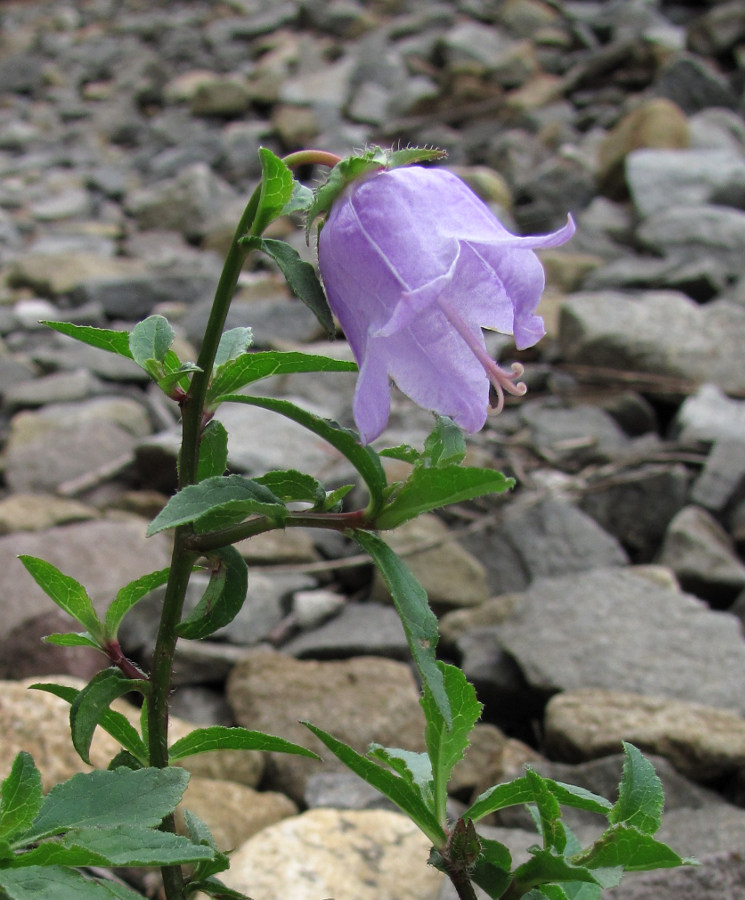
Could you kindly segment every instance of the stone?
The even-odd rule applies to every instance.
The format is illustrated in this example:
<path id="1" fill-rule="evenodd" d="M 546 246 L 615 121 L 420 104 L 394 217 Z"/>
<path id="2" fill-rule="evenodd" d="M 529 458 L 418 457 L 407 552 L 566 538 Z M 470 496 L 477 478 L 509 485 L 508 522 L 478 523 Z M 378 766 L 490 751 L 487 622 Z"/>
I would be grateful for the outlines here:
<path id="1" fill-rule="evenodd" d="M 745 586 L 745 565 L 738 559 L 731 538 L 718 522 L 705 510 L 697 506 L 685 506 L 670 522 L 657 559 L 659 564 L 669 567 L 675 574 L 683 590 L 688 591 L 707 601 L 717 608 L 725 608 L 730 605 Z"/>
<path id="2" fill-rule="evenodd" d="M 368 655 L 404 660 L 409 659 L 409 650 L 404 631 L 397 613 L 392 607 L 374 603 L 349 604 L 330 620 L 282 644 L 282 651 L 299 658 L 329 659 Z"/>
<path id="3" fill-rule="evenodd" d="M 39 407 L 49 403 L 69 402 L 83 400 L 96 393 L 103 393 L 103 386 L 91 373 L 83 368 L 76 371 L 55 373 L 15 384 L 3 394 L 5 403 L 9 409 L 14 410 L 25 407 Z"/>
<path id="4" fill-rule="evenodd" d="M 324 770 L 339 771 L 342 766 L 298 720 L 306 720 L 353 746 L 359 752 L 366 752 L 371 741 L 416 750 L 423 749 L 423 716 L 418 700 L 418 693 L 410 668 L 404 664 L 376 657 L 362 657 L 339 661 L 298 661 L 286 655 L 261 648 L 234 668 L 227 682 L 227 696 L 233 708 L 236 721 L 246 727 L 276 734 L 319 752 L 323 762 L 285 754 L 272 754 L 270 758 L 271 785 L 301 803 L 307 779 L 312 773 Z"/>
<path id="5" fill-rule="evenodd" d="M 190 110 L 193 115 L 197 116 L 223 118 L 237 118 L 245 113 L 251 103 L 251 95 L 244 79 L 234 75 L 218 76 L 211 74 L 210 78 L 204 78 L 194 91 L 190 99 Z"/>
<path id="6" fill-rule="evenodd" d="M 688 30 L 688 43 L 691 50 L 703 56 L 717 56 L 723 54 L 731 48 L 745 36 L 745 15 L 740 4 L 733 0 L 726 2 L 721 2 L 696 19 L 690 26 Z"/>
<path id="7" fill-rule="evenodd" d="M 17 492 L 0 500 L 0 536 L 22 531 L 40 532 L 58 525 L 84 521 L 97 518 L 99 514 L 95 508 L 75 500 L 38 493 L 27 493 Z"/>
<path id="8" fill-rule="evenodd" d="M 707 457 L 702 470 L 692 486 L 690 496 L 691 501 L 717 515 L 723 514 L 745 497 L 745 440 L 725 439 L 714 442 Z"/>
<path id="9" fill-rule="evenodd" d="M 437 900 L 443 876 L 427 864 L 430 842 L 408 818 L 400 813 L 383 810 L 348 810 L 314 809 L 270 826 L 248 841 L 231 856 L 231 868 L 220 876 L 227 886 L 235 890 L 249 892 L 254 900 L 272 900 L 280 896 L 290 896 L 295 900 L 316 900 L 321 896 L 332 896 L 337 900 L 378 900 L 382 897 L 395 897 L 399 900 Z"/>
<path id="10" fill-rule="evenodd" d="M 672 432 L 680 443 L 687 444 L 698 442 L 713 443 L 719 440 L 728 440 L 745 441 L 745 401 L 729 398 L 716 384 L 703 384 L 696 393 L 687 398 L 678 410 L 672 426 Z"/>
<path id="11" fill-rule="evenodd" d="M 739 851 L 713 853 L 699 859 L 700 866 L 689 866 L 672 870 L 628 874 L 620 886 L 606 890 L 607 900 L 700 900 L 704 897 L 730 898 L 738 900 L 745 896 L 745 866 Z M 709 824 L 705 822 L 695 825 L 703 835 L 708 831 Z"/>
<path id="12" fill-rule="evenodd" d="M 142 265 L 138 261 L 122 258 L 110 258 L 84 253 L 74 253 L 56 254 L 27 254 L 15 260 L 8 271 L 7 280 L 12 287 L 30 287 L 40 295 L 54 297 L 68 295 L 81 285 L 92 280 L 105 281 L 142 274 Z"/>
<path id="13" fill-rule="evenodd" d="M 654 84 L 654 93 L 659 97 L 664 97 L 675 103 L 688 115 L 711 107 L 737 108 L 737 96 L 725 77 L 714 66 L 711 61 L 698 58 L 689 54 L 681 54 L 671 58 L 660 70 Z"/>
<path id="14" fill-rule="evenodd" d="M 665 757 L 682 774 L 699 782 L 708 782 L 736 772 L 745 765 L 745 719 L 733 711 L 720 709 L 698 703 L 607 689 L 603 690 L 587 688 L 560 693 L 551 699 L 546 707 L 545 734 L 549 753 L 569 762 L 599 757 L 617 751 L 622 741 L 627 740 L 644 751 Z"/>

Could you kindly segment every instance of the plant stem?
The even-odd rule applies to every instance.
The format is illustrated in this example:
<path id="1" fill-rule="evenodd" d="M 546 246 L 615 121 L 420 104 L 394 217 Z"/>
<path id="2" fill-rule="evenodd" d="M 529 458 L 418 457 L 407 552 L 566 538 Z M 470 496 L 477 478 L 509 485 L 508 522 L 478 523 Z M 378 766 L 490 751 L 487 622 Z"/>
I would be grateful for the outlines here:
<path id="1" fill-rule="evenodd" d="M 453 885 L 460 900 L 477 900 L 475 891 L 467 872 L 462 868 L 458 866 L 448 866 L 446 859 L 445 862 L 448 877 Z"/>

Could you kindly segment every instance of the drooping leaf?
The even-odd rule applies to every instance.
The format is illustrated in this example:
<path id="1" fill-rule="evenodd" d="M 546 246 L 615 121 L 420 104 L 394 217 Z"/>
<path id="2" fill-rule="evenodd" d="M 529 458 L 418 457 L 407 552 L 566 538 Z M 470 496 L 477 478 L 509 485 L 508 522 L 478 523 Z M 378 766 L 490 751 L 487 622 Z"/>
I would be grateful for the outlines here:
<path id="1" fill-rule="evenodd" d="M 444 830 L 431 811 L 423 802 L 418 792 L 405 780 L 398 775 L 381 766 L 321 729 L 307 722 L 302 722 L 313 733 L 349 768 L 387 797 L 409 816 L 412 820 L 429 838 L 434 844 L 441 845 L 445 838 Z"/>
<path id="2" fill-rule="evenodd" d="M 132 359 L 132 355 L 129 345 L 130 332 L 126 331 L 119 331 L 99 328 L 92 326 L 52 321 L 44 321 L 43 324 L 51 329 L 84 343 L 102 350 Z"/>
<path id="3" fill-rule="evenodd" d="M 285 241 L 251 236 L 244 239 L 242 243 L 251 249 L 261 251 L 267 255 L 277 264 L 291 291 L 315 316 L 330 338 L 336 333 L 332 313 L 315 269 L 311 264 L 303 260 L 295 249 Z"/>
<path id="4" fill-rule="evenodd" d="M 317 754 L 299 745 L 279 737 L 239 727 L 210 726 L 196 729 L 173 744 L 169 750 L 169 762 L 174 763 L 181 759 L 201 753 L 219 750 L 258 750 L 266 752 L 276 752 L 293 754 L 318 759 Z"/>
<path id="5" fill-rule="evenodd" d="M 234 546 L 227 546 L 207 554 L 211 566 L 210 579 L 202 597 L 191 613 L 178 624 L 176 631 L 179 636 L 187 639 L 198 640 L 208 636 L 231 622 L 239 612 L 246 598 L 248 579 L 246 562 Z"/>
<path id="6" fill-rule="evenodd" d="M 167 582 L 171 568 L 166 568 L 139 577 L 126 585 L 119 590 L 116 597 L 107 610 L 104 622 L 105 632 L 107 639 L 115 639 L 122 620 L 135 604 L 153 590 Z"/>
<path id="7" fill-rule="evenodd" d="M 113 700 L 133 691 L 145 693 L 150 684 L 143 680 L 127 678 L 117 668 L 107 668 L 98 673 L 77 695 L 72 702 L 70 710 L 70 723 L 72 743 L 83 761 L 90 765 L 90 748 L 95 730 Z"/>
<path id="8" fill-rule="evenodd" d="M 9 869 L 0 869 L 0 888 L 9 900 L 142 900 L 142 895 L 119 883 L 107 880 L 93 880 L 84 876 L 76 870 L 58 866 L 46 866 Z"/>
<path id="9" fill-rule="evenodd" d="M 41 589 L 63 610 L 83 625 L 91 634 L 99 638 L 103 636 L 103 627 L 94 609 L 93 604 L 84 587 L 72 577 L 64 574 L 52 564 L 42 559 L 22 554 L 19 559 Z"/>
<path id="10" fill-rule="evenodd" d="M 612 804 L 605 798 L 578 786 L 543 778 L 545 783 L 562 806 L 567 806 L 607 816 Z"/>
<path id="11" fill-rule="evenodd" d="M 201 482 L 208 478 L 222 476 L 227 469 L 228 455 L 228 435 L 224 425 L 219 421 L 213 418 L 203 430 L 200 442 L 197 476 L 197 482 Z"/>
<path id="12" fill-rule="evenodd" d="M 488 494 L 504 492 L 514 485 L 515 481 L 494 470 L 449 465 L 436 468 L 431 468 L 416 466 L 393 498 L 375 518 L 375 529 L 384 530 L 392 529 L 428 511 Z"/>
<path id="13" fill-rule="evenodd" d="M 140 736 L 137 730 L 123 714 L 109 708 L 102 710 L 98 724 L 128 751 L 143 765 L 148 765 L 148 751 L 145 741 Z M 71 686 L 52 683 L 35 683 L 30 688 L 44 691 L 59 697 L 72 705 L 81 691 Z"/>
<path id="14" fill-rule="evenodd" d="M 9 775 L 0 784 L 0 839 L 11 840 L 17 835 L 29 829 L 39 811 L 43 798 L 40 773 L 29 753 L 21 751 L 17 754 L 13 761 Z"/>
<path id="15" fill-rule="evenodd" d="M 437 661 L 435 651 L 439 636 L 437 620 L 429 605 L 426 593 L 408 567 L 381 538 L 372 532 L 359 530 L 353 533 L 354 540 L 370 555 L 381 574 L 391 595 L 403 626 L 412 655 L 425 688 L 438 710 L 447 728 L 452 728 L 453 718 L 442 672 Z"/>
<path id="16" fill-rule="evenodd" d="M 316 354 L 310 354 L 293 351 L 258 351 L 243 355 L 225 364 L 215 375 L 208 389 L 206 403 L 209 409 L 214 409 L 225 397 L 259 380 L 276 375 L 313 372 L 353 372 L 358 369 L 355 363 Z"/>
<path id="17" fill-rule="evenodd" d="M 653 835 L 660 828 L 664 799 L 664 794 L 661 782 L 652 765 L 634 745 L 624 742 L 623 747 L 625 756 L 622 779 L 619 785 L 619 796 L 608 817 L 610 824 L 623 823 L 634 826 L 643 832 Z"/>
<path id="18" fill-rule="evenodd" d="M 286 514 L 286 508 L 267 488 L 244 476 L 234 475 L 210 477 L 196 484 L 188 486 L 172 497 L 163 509 L 150 524 L 147 532 L 148 536 L 167 529 L 191 522 L 197 523 L 208 518 L 210 527 L 222 527 L 239 521 L 252 514 L 265 515 L 281 523 Z"/>

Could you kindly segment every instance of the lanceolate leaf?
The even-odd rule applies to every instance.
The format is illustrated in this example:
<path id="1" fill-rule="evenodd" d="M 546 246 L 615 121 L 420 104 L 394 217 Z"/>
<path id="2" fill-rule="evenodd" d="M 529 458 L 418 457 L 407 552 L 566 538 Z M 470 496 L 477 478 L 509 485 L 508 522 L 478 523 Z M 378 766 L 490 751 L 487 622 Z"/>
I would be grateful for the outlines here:
<path id="1" fill-rule="evenodd" d="M 173 763 L 177 761 L 200 753 L 218 750 L 256 750 L 294 754 L 318 759 L 317 754 L 299 745 L 279 737 L 237 727 L 211 726 L 197 729 L 174 743 L 169 749 L 169 762 Z"/>
<path id="2" fill-rule="evenodd" d="M 132 359 L 132 355 L 129 345 L 130 332 L 125 331 L 119 331 L 104 329 L 86 325 L 77 325 L 70 323 L 46 321 L 42 324 L 56 331 L 88 345 Z"/>
<path id="3" fill-rule="evenodd" d="M 64 574 L 49 562 L 32 556 L 21 555 L 20 560 L 42 590 L 62 609 L 78 621 L 94 636 L 101 637 L 103 632 L 101 623 L 95 611 L 91 600 L 83 586 L 73 578 Z"/>
<path id="4" fill-rule="evenodd" d="M 15 836 L 27 830 L 37 816 L 43 800 L 40 773 L 29 753 L 21 752 L 16 755 L 9 774 L 0 785 L 0 839 L 12 840 Z"/>
<path id="5" fill-rule="evenodd" d="M 246 598 L 248 578 L 246 564 L 240 553 L 232 546 L 227 546 L 209 554 L 208 558 L 212 566 L 209 582 L 201 599 L 190 615 L 177 625 L 177 633 L 184 638 L 195 640 L 204 638 L 231 622 L 240 610 Z"/>
<path id="6" fill-rule="evenodd" d="M 81 646 L 88 647 L 101 651 L 101 645 L 96 641 L 87 633 L 57 633 L 48 635 L 43 638 L 44 642 L 52 645 L 64 647 L 77 647 Z"/>
<path id="7" fill-rule="evenodd" d="M 108 608 L 105 616 L 104 625 L 107 639 L 116 639 L 117 632 L 123 618 L 136 603 L 156 588 L 166 583 L 170 572 L 170 568 L 165 568 L 142 576 L 127 584 L 119 590 L 115 599 Z"/>

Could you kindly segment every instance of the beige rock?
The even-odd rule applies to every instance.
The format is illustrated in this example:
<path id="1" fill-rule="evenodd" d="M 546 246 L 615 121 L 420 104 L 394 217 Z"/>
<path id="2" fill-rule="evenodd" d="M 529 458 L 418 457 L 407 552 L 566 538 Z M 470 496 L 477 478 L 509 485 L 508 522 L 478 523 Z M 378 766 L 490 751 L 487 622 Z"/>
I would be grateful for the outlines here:
<path id="1" fill-rule="evenodd" d="M 92 507 L 77 501 L 56 497 L 52 495 L 17 493 L 0 500 L 0 536 L 19 531 L 41 531 L 58 525 L 98 518 L 98 512 Z"/>
<path id="2" fill-rule="evenodd" d="M 332 897 L 336 900 L 437 900 L 444 876 L 426 864 L 431 843 L 407 817 L 395 812 L 379 810 L 349 811 L 315 809 L 266 828 L 247 842 L 231 857 L 231 869 L 219 877 L 229 886 L 247 893 L 255 900 L 275 900 L 282 897 L 297 900 L 315 900 Z"/>
<path id="3" fill-rule="evenodd" d="M 492 598 L 475 608 L 454 610 L 444 615 L 440 620 L 440 628 L 441 642 L 444 647 L 451 647 L 463 634 L 481 627 L 497 625 L 504 621 L 512 613 L 521 593 L 511 593 Z"/>
<path id="4" fill-rule="evenodd" d="M 29 287 L 43 296 L 56 296 L 69 293 L 86 281 L 111 279 L 115 280 L 143 275 L 143 264 L 130 259 L 101 257 L 93 254 L 75 253 L 67 254 L 28 254 L 20 257 L 10 268 L 7 279 L 9 285 L 15 287 Z"/>
<path id="5" fill-rule="evenodd" d="M 735 712 L 684 701 L 645 696 L 633 693 L 598 689 L 583 689 L 557 694 L 547 705 L 545 723 L 545 739 L 550 754 L 569 761 L 579 761 L 618 752 L 623 740 L 630 741 L 644 751 L 664 756 L 683 774 L 696 780 L 708 780 L 732 773 L 745 765 L 745 720 Z"/>
<path id="6" fill-rule="evenodd" d="M 271 754 L 269 766 L 270 780 L 273 788 L 282 790 L 298 802 L 302 800 L 306 780 L 311 773 L 323 770 L 342 770 L 343 766 L 299 721 L 306 720 L 329 732 L 361 752 L 366 752 L 371 741 L 417 751 L 424 749 L 423 736 L 424 721 L 413 676 L 408 666 L 392 660 L 373 657 L 362 657 L 339 661 L 300 661 L 262 647 L 235 668 L 227 682 L 227 695 L 237 722 L 247 727 L 275 734 L 316 751 L 322 756 L 323 762 L 289 754 Z"/>
<path id="7" fill-rule="evenodd" d="M 426 514 L 384 535 L 386 541 L 405 561 L 427 592 L 431 605 L 441 610 L 477 606 L 486 601 L 489 595 L 485 566 L 454 540 L 447 527 L 438 517 L 432 514 Z M 372 599 L 381 602 L 390 601 L 390 596 L 381 576 L 376 572 L 372 590 Z"/>

